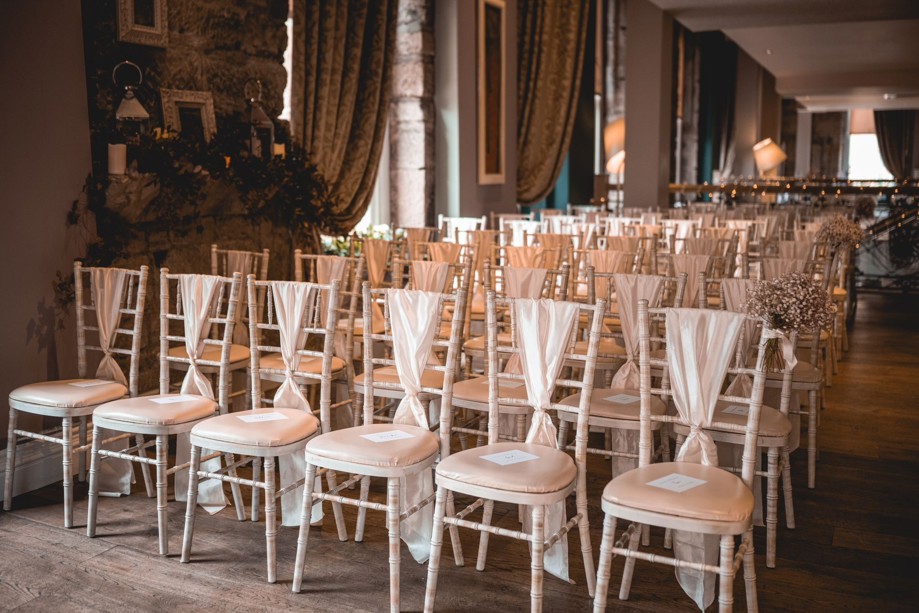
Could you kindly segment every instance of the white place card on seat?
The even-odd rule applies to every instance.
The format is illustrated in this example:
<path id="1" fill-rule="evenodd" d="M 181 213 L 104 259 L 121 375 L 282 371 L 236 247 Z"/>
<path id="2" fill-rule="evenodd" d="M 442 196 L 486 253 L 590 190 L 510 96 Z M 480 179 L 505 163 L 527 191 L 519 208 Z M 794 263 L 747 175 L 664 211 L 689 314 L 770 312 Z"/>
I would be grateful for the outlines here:
<path id="1" fill-rule="evenodd" d="M 360 435 L 361 437 L 373 442 L 378 443 L 411 438 L 415 438 L 415 435 L 401 430 L 392 430 L 390 431 L 386 431 L 369 434 Z"/>
<path id="2" fill-rule="evenodd" d="M 676 492 L 681 493 L 707 483 L 707 481 L 676 473 L 674 473 L 647 483 L 647 485 Z"/>
<path id="3" fill-rule="evenodd" d="M 277 412 L 271 412 L 267 413 L 264 413 L 252 415 L 237 415 L 238 419 L 248 423 L 286 420 L 289 418 L 285 415 Z"/>
<path id="4" fill-rule="evenodd" d="M 113 383 L 115 382 L 104 380 L 85 380 L 87 381 L 72 382 L 67 385 L 84 388 L 103 385 Z"/>
<path id="5" fill-rule="evenodd" d="M 743 415 L 745 416 L 749 414 L 749 407 L 741 405 L 730 405 L 722 410 L 722 413 L 739 415 Z"/>
<path id="6" fill-rule="evenodd" d="M 202 398 L 204 397 L 197 397 L 185 395 L 178 395 L 174 396 L 155 397 L 149 398 L 149 401 L 158 404 L 170 404 L 191 401 Z"/>
<path id="7" fill-rule="evenodd" d="M 641 400 L 639 396 L 627 394 L 618 394 L 604 398 L 605 401 L 621 404 L 630 404 Z"/>
<path id="8" fill-rule="evenodd" d="M 503 466 L 540 459 L 539 456 L 520 450 L 513 450 L 508 452 L 498 453 L 480 456 L 481 459 Z"/>

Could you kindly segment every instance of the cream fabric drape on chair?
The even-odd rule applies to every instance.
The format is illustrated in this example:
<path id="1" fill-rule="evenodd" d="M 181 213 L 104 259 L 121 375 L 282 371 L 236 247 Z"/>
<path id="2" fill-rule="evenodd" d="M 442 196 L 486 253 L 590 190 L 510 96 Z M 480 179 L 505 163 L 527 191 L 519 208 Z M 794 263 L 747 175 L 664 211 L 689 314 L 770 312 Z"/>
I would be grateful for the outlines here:
<path id="1" fill-rule="evenodd" d="M 126 270 L 110 268 L 91 268 L 90 274 L 92 301 L 96 309 L 98 332 L 98 342 L 103 354 L 95 374 L 96 378 L 118 382 L 127 387 L 128 382 L 121 368 L 113 356 L 111 350 L 114 346 L 121 317 L 120 307 L 128 274 Z M 103 492 L 110 492 L 126 495 L 130 494 L 133 472 L 131 461 L 105 457 L 98 470 L 99 490 Z M 117 441 L 103 446 L 104 449 L 120 451 L 124 445 Z M 103 439 L 115 436 L 115 432 L 102 430 L 100 434 Z"/>
<path id="2" fill-rule="evenodd" d="M 712 258 L 710 255 L 690 255 L 681 254 L 672 256 L 672 274 L 677 277 L 682 273 L 687 273 L 687 277 L 684 290 L 682 306 L 687 307 L 696 307 L 698 304 L 700 287 L 699 286 L 699 273 L 707 271 Z"/>
<path id="3" fill-rule="evenodd" d="M 507 265 L 511 267 L 536 268 L 547 268 L 549 267 L 546 261 L 550 257 L 551 251 L 541 246 L 506 246 Z"/>
<path id="4" fill-rule="evenodd" d="M 225 276 L 231 276 L 235 273 L 240 272 L 244 286 L 249 274 L 254 274 L 258 277 L 259 270 L 252 270 L 252 257 L 251 253 L 245 251 L 231 250 L 226 251 L 227 259 L 227 264 L 224 272 Z M 233 336 L 233 343 L 247 347 L 249 346 L 249 333 L 248 328 L 244 323 L 247 313 L 247 309 L 243 308 L 241 302 L 241 306 L 236 310 L 237 316 Z"/>
<path id="5" fill-rule="evenodd" d="M 558 432 L 547 411 L 559 372 L 562 366 L 573 326 L 578 316 L 578 306 L 573 303 L 541 299 L 517 299 L 514 303 L 514 312 L 518 328 L 528 332 L 518 336 L 520 361 L 525 380 L 528 400 L 535 412 L 525 442 L 558 448 Z M 546 571 L 564 580 L 569 581 L 567 539 L 563 538 L 544 553 L 544 562 Z M 546 518 L 546 534 L 553 534 L 565 524 L 565 502 L 561 501 L 547 507 Z M 528 532 L 532 530 L 530 513 L 524 512 L 524 529 Z"/>
<path id="6" fill-rule="evenodd" d="M 414 260 L 412 263 L 412 289 L 429 292 L 444 293 L 450 270 L 449 264 L 443 262 Z"/>
<path id="7" fill-rule="evenodd" d="M 211 400 L 216 400 L 210 380 L 200 371 L 196 361 L 203 355 L 205 348 L 204 342 L 210 331 L 208 320 L 214 307 L 218 289 L 222 278 L 208 275 L 184 275 L 179 278 L 178 284 L 180 293 L 185 333 L 185 348 L 190 361 L 189 367 L 180 389 L 180 393 L 203 396 Z M 224 508 L 228 503 L 223 491 L 222 482 L 212 479 L 199 482 L 198 491 L 198 503 L 209 513 L 213 514 Z M 188 462 L 190 455 L 190 438 L 188 433 L 177 435 L 176 464 Z M 177 501 L 187 501 L 188 471 L 177 471 L 175 475 L 175 496 Z M 219 457 L 201 463 L 200 470 L 213 472 L 219 470 L 222 464 Z M 202 450 L 202 456 L 209 454 L 208 450 Z"/>
<path id="8" fill-rule="evenodd" d="M 389 290 L 388 297 L 392 329 L 394 361 L 400 382 L 406 394 L 397 406 L 393 423 L 412 425 L 427 429 L 429 425 L 425 408 L 420 398 L 422 376 L 430 357 L 437 324 L 442 308 L 441 293 L 412 290 Z M 401 536 L 415 560 L 420 563 L 426 562 L 430 554 L 430 544 L 433 531 L 433 505 L 428 505 L 403 521 L 401 525 Z M 434 492 L 432 468 L 428 468 L 418 474 L 407 476 L 401 484 L 400 503 L 403 511 L 419 503 Z"/>
<path id="9" fill-rule="evenodd" d="M 457 263 L 464 245 L 457 243 L 428 243 L 428 252 L 432 260 L 436 262 Z"/>
<path id="10" fill-rule="evenodd" d="M 681 446 L 674 461 L 699 463 L 718 467 L 717 449 L 714 441 L 704 428 L 711 425 L 717 400 L 745 320 L 745 315 L 723 311 L 693 309 L 666 309 L 666 330 L 667 354 L 674 404 L 681 419 L 691 425 L 690 433 Z M 676 558 L 717 565 L 719 537 L 673 530 L 673 546 Z M 715 574 L 678 568 L 674 570 L 681 586 L 703 611 L 714 599 Z"/>
<path id="11" fill-rule="evenodd" d="M 806 260 L 791 258 L 764 258 L 761 263 L 762 269 L 762 278 L 765 280 L 772 280 L 792 272 L 803 272 L 806 266 Z"/>
<path id="12" fill-rule="evenodd" d="M 363 241 L 362 249 L 365 259 L 369 285 L 373 288 L 381 287 L 385 278 L 387 264 L 391 245 L 390 241 L 378 239 L 367 239 Z M 370 330 L 381 331 L 384 325 L 384 315 L 378 304 L 374 302 L 371 306 L 372 321 Z M 361 322 L 363 326 L 367 326 L 366 322 Z"/>

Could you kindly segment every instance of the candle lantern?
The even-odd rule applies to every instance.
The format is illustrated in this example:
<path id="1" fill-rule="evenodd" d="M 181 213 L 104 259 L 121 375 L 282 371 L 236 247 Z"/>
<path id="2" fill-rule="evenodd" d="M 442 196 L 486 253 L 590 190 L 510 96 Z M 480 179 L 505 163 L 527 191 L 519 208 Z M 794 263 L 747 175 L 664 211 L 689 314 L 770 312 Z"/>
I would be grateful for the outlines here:
<path id="1" fill-rule="evenodd" d="M 115 129 L 117 133 L 121 134 L 127 144 L 138 144 L 140 136 L 149 132 L 150 128 L 150 115 L 136 97 L 136 91 L 143 81 L 143 74 L 139 66 L 129 61 L 122 61 L 114 67 L 112 75 L 113 82 L 116 87 L 123 87 L 124 95 L 115 112 Z M 123 68 L 133 68 L 137 74 L 137 83 L 127 83 L 120 85 L 118 79 L 119 70 Z"/>
<path id="2" fill-rule="evenodd" d="M 267 161 L 271 159 L 274 149 L 274 124 L 262 108 L 260 104 L 262 92 L 262 86 L 260 81 L 256 79 L 249 79 L 245 84 L 245 95 L 247 99 L 248 113 L 248 119 L 250 127 L 249 148 L 250 154 Z"/>

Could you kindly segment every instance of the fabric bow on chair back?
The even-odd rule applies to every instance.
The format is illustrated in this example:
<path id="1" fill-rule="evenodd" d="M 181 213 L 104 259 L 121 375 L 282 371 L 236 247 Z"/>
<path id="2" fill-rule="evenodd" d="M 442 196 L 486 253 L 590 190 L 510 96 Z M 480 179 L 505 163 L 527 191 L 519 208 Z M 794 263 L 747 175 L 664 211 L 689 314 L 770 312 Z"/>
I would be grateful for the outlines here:
<path id="1" fill-rule="evenodd" d="M 98 378 L 117 382 L 127 386 L 128 382 L 123 371 L 113 356 L 118 331 L 122 316 L 121 306 L 127 285 L 133 280 L 132 271 L 113 268 L 89 268 L 91 284 L 91 299 L 96 311 L 99 348 L 103 354 L 94 376 Z"/>

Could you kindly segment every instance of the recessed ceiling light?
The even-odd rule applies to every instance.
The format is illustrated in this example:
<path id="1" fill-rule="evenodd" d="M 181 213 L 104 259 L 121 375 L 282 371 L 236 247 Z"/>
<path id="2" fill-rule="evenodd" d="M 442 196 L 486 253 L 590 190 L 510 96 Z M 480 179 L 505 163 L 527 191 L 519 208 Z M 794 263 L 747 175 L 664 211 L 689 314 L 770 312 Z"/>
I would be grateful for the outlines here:
<path id="1" fill-rule="evenodd" d="M 897 98 L 897 94 L 893 93 L 887 93 L 883 94 L 883 99 L 886 100 L 893 100 Z"/>
<path id="2" fill-rule="evenodd" d="M 772 55 L 773 52 L 772 49 L 767 48 L 765 51 L 766 55 Z"/>

